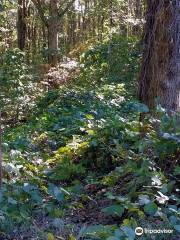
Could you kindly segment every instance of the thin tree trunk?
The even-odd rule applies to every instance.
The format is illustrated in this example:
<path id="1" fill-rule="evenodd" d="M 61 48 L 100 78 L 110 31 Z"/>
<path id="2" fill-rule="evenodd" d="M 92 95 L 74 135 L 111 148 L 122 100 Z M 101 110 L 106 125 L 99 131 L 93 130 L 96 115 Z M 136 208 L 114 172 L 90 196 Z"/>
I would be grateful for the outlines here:
<path id="1" fill-rule="evenodd" d="M 135 17 L 136 21 L 137 21 L 135 26 L 134 29 L 134 34 L 137 36 L 142 33 L 141 32 L 140 20 L 142 17 L 142 5 L 141 0 L 136 0 L 135 3 Z"/>
<path id="2" fill-rule="evenodd" d="M 23 51 L 25 47 L 26 39 L 26 18 L 25 20 L 26 16 L 26 1 L 24 0 L 18 0 L 18 20 L 17 24 L 18 40 L 18 48 Z"/>
<path id="3" fill-rule="evenodd" d="M 48 60 L 50 65 L 52 66 L 56 66 L 58 62 L 58 5 L 57 7 L 58 0 L 51 0 L 50 3 L 49 14 L 50 16 L 48 24 L 48 41 L 49 55 Z"/>

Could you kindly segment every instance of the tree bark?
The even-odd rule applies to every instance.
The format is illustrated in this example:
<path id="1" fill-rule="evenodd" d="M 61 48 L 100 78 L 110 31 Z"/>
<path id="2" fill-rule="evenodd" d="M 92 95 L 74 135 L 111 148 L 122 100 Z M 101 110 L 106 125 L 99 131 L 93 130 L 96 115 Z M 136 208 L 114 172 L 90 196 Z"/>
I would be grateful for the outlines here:
<path id="1" fill-rule="evenodd" d="M 49 19 L 46 18 L 45 13 L 43 7 L 44 1 L 38 0 L 32 0 L 38 11 L 40 17 L 45 27 L 46 26 L 48 30 L 48 47 L 49 51 L 48 58 L 48 63 L 52 66 L 56 66 L 58 62 L 58 35 L 59 21 L 69 9 L 72 6 L 75 1 L 76 0 L 72 0 L 67 3 L 65 8 L 60 11 L 58 7 L 59 0 L 50 0 L 49 7 Z"/>
<path id="2" fill-rule="evenodd" d="M 49 14 L 48 31 L 48 51 L 49 49 L 48 61 L 51 66 L 56 66 L 58 62 L 58 8 L 57 3 L 58 5 L 58 0 L 52 0 L 50 1 Z"/>
<path id="3" fill-rule="evenodd" d="M 26 16 L 26 0 L 18 0 L 18 16 L 17 29 L 18 35 L 17 33 L 18 37 L 18 48 L 23 51 L 25 47 L 26 41 L 26 18 L 25 20 Z"/>
<path id="4" fill-rule="evenodd" d="M 59 11 L 58 6 L 58 0 L 50 0 L 49 12 L 48 31 L 48 48 L 49 50 L 48 61 L 51 66 L 56 66 L 58 62 L 58 52 L 59 48 L 58 43 L 58 37 L 59 21 L 69 9 L 73 4 L 75 1 L 76 0 L 72 0 L 66 4 L 66 7 L 61 11 Z"/>
<path id="5" fill-rule="evenodd" d="M 180 0 L 171 1 L 165 0 L 147 0 L 147 18 L 145 30 L 144 45 L 144 50 L 139 82 L 139 100 L 149 106 L 150 110 L 155 110 L 157 103 L 163 107 L 170 113 L 180 111 L 180 38 L 179 40 L 180 32 Z"/>

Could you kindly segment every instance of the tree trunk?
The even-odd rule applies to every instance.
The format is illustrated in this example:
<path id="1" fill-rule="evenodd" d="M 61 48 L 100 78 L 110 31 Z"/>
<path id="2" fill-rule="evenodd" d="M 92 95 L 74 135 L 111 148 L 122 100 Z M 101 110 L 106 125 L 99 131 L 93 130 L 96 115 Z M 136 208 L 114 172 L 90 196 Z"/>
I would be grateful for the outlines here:
<path id="1" fill-rule="evenodd" d="M 57 7 L 58 0 L 51 0 L 50 3 L 49 12 L 50 18 L 49 16 L 48 29 L 48 51 L 49 49 L 48 61 L 51 66 L 56 66 L 58 62 L 58 5 Z"/>
<path id="2" fill-rule="evenodd" d="M 26 16 L 26 1 L 24 0 L 18 0 L 18 16 L 17 29 L 18 35 L 17 33 L 18 37 L 18 48 L 23 51 L 25 47 L 26 39 L 26 18 L 25 20 Z"/>
<path id="3" fill-rule="evenodd" d="M 158 102 L 163 107 L 170 113 L 177 111 L 180 111 L 180 42 L 179 38 L 180 34 L 180 0 L 173 1 L 161 0 L 147 0 L 147 19 L 145 30 L 144 47 L 144 51 L 141 70 L 140 74 L 139 89 L 139 99 L 143 102 L 149 106 L 150 110 L 154 110 Z"/>
<path id="4" fill-rule="evenodd" d="M 135 3 L 135 17 L 136 21 L 137 21 L 135 26 L 134 27 L 134 35 L 139 36 L 137 35 L 141 34 L 141 30 L 140 21 L 142 18 L 142 11 L 143 13 L 142 8 L 142 1 L 140 0 L 136 0 Z"/>

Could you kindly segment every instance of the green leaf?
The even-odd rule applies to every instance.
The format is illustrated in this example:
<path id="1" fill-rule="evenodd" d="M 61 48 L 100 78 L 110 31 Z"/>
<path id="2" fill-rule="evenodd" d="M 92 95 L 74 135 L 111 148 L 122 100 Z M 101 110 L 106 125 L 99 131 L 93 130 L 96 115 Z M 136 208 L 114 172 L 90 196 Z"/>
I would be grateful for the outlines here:
<path id="1" fill-rule="evenodd" d="M 157 206 L 154 202 L 151 202 L 147 204 L 144 206 L 144 209 L 145 213 L 146 213 L 151 216 L 154 216 L 157 211 L 158 211 L 158 207 Z"/>
<path id="2" fill-rule="evenodd" d="M 149 196 L 147 195 L 140 195 L 139 198 L 139 204 L 142 205 L 148 204 L 150 201 Z"/>
<path id="3" fill-rule="evenodd" d="M 172 212 L 177 213 L 178 211 L 178 209 L 176 205 L 168 205 L 168 209 Z"/>
<path id="4" fill-rule="evenodd" d="M 108 237 L 107 240 L 119 240 L 119 238 L 117 237 L 111 236 L 113 237 Z"/>
<path id="5" fill-rule="evenodd" d="M 87 234 L 92 235 L 100 233 L 105 231 L 106 229 L 106 227 L 100 224 L 100 225 L 89 226 L 84 232 L 84 234 Z"/>
<path id="6" fill-rule="evenodd" d="M 36 187 L 35 186 L 28 183 L 24 183 L 23 189 L 26 193 L 30 193 L 31 191 L 36 190 Z"/>
<path id="7" fill-rule="evenodd" d="M 130 103 L 130 108 L 131 108 L 138 113 L 148 113 L 149 111 L 149 109 L 145 104 L 141 103 Z"/>
<path id="8" fill-rule="evenodd" d="M 35 191 L 37 190 L 30 192 L 31 198 L 38 203 L 42 203 L 43 200 L 39 192 L 40 191 Z"/>
<path id="9" fill-rule="evenodd" d="M 93 120 L 94 118 L 94 116 L 90 114 L 86 114 L 85 117 L 89 120 Z"/>
<path id="10" fill-rule="evenodd" d="M 135 238 L 135 232 L 132 228 L 125 226 L 120 228 L 122 229 L 122 230 L 128 238 L 128 240 L 134 240 Z"/>
<path id="11" fill-rule="evenodd" d="M 8 197 L 8 203 L 15 205 L 17 204 L 17 201 L 14 199 L 10 197 Z"/>
<path id="12" fill-rule="evenodd" d="M 176 231 L 180 233 L 180 225 L 175 225 L 174 228 Z"/>
<path id="13" fill-rule="evenodd" d="M 68 240 L 76 240 L 76 238 L 71 234 L 70 233 Z"/>
<path id="14" fill-rule="evenodd" d="M 112 205 L 110 206 L 103 209 L 102 208 L 102 212 L 103 212 L 108 215 L 117 216 L 121 217 L 124 212 L 124 207 L 120 205 Z"/>
<path id="15" fill-rule="evenodd" d="M 117 229 L 116 231 L 115 229 L 115 237 L 120 238 L 124 236 L 123 232 L 121 230 Z"/>
<path id="16" fill-rule="evenodd" d="M 173 174 L 176 175 L 174 176 L 179 175 L 180 171 L 180 166 L 177 166 L 174 171 Z"/>
<path id="17" fill-rule="evenodd" d="M 176 216 L 171 216 L 170 215 L 169 220 L 172 225 L 175 225 L 176 224 L 178 220 Z"/>
<path id="18" fill-rule="evenodd" d="M 3 200 L 3 195 L 1 191 L 0 194 L 0 204 Z"/>
<path id="19" fill-rule="evenodd" d="M 54 220 L 53 218 L 52 224 L 55 228 L 59 228 L 59 227 L 64 225 L 64 221 L 60 218 L 55 218 Z"/>
<path id="20" fill-rule="evenodd" d="M 56 186 L 53 184 L 49 184 L 48 191 L 48 193 L 54 197 L 54 198 L 60 202 L 64 200 L 64 194 L 61 189 Z"/>
<path id="21" fill-rule="evenodd" d="M 52 233 L 48 233 L 47 238 L 47 240 L 55 240 L 55 238 L 53 234 Z"/>
<path id="22" fill-rule="evenodd" d="M 59 187 L 55 187 L 54 191 L 54 195 L 57 200 L 59 201 L 63 201 L 64 199 L 64 195 L 60 189 L 57 188 Z"/>

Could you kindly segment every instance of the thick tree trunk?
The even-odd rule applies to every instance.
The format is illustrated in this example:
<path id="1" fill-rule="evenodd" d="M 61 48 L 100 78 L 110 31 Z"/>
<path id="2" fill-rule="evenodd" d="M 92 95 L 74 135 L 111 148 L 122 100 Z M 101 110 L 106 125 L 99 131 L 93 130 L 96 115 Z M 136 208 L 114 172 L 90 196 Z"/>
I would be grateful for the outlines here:
<path id="1" fill-rule="evenodd" d="M 155 109 L 157 103 L 159 103 L 169 112 L 180 111 L 180 42 L 179 38 L 180 34 L 180 0 L 171 1 L 163 0 L 147 0 L 147 19 L 145 31 L 144 46 L 144 51 L 141 71 L 140 75 L 139 88 L 139 97 L 141 101 L 148 105 L 151 110 Z"/>
<path id="2" fill-rule="evenodd" d="M 18 43 L 18 47 L 20 50 L 24 50 L 26 42 L 26 18 L 25 20 L 26 16 L 26 0 L 18 0 L 18 16 L 17 27 Z"/>
<path id="3" fill-rule="evenodd" d="M 51 0 L 50 3 L 49 12 L 50 18 L 49 16 L 48 29 L 48 45 L 49 53 L 48 60 L 50 65 L 52 66 L 56 66 L 58 62 L 58 5 L 57 7 L 58 0 Z"/>

